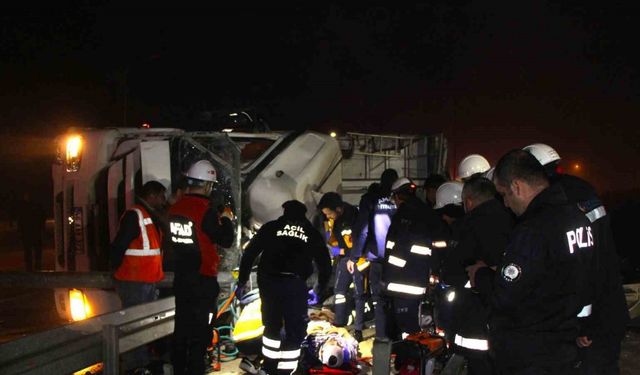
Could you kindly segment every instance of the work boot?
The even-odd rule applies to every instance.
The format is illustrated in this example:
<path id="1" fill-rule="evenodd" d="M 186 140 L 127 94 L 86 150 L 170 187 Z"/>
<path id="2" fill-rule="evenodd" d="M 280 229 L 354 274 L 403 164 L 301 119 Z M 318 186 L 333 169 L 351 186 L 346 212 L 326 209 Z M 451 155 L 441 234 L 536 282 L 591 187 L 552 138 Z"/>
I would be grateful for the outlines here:
<path id="1" fill-rule="evenodd" d="M 363 335 L 361 330 L 355 330 L 353 334 L 353 337 L 356 341 L 361 342 L 363 341 Z"/>

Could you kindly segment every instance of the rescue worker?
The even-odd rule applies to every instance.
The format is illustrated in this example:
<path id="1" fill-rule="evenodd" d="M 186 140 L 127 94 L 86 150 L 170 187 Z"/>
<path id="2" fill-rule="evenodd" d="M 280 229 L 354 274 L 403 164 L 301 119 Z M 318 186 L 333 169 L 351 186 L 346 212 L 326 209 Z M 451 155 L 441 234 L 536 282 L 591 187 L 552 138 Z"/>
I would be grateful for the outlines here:
<path id="1" fill-rule="evenodd" d="M 502 261 L 496 272 L 482 261 L 466 268 L 472 284 L 491 305 L 492 311 L 490 344 L 495 353 L 497 366 L 501 374 L 566 374 L 571 372 L 577 356 L 575 341 L 578 331 L 578 314 L 582 308 L 582 295 L 588 283 L 589 266 L 596 241 L 591 224 L 576 206 L 570 204 L 560 186 L 550 184 L 542 166 L 530 153 L 522 150 L 512 150 L 501 158 L 494 171 L 494 182 L 507 207 L 511 209 L 517 217 L 517 225 L 512 233 Z"/>
<path id="2" fill-rule="evenodd" d="M 452 335 L 453 349 L 467 359 L 468 375 L 487 374 L 494 374 L 494 367 L 489 352 L 488 329 L 490 309 L 475 290 L 471 289 L 470 283 L 465 268 L 480 260 L 491 267 L 497 266 L 500 262 L 513 226 L 513 217 L 500 202 L 495 199 L 496 191 L 493 183 L 480 175 L 474 175 L 465 181 L 462 193 L 462 201 L 466 213 L 460 222 L 460 229 L 450 243 L 443 266 L 441 280 L 453 288 L 448 291 L 449 303 L 453 304 L 452 331 L 446 333 Z"/>
<path id="3" fill-rule="evenodd" d="M 439 187 L 447 181 L 445 177 L 439 174 L 430 174 L 424 181 L 423 189 L 425 190 L 425 195 L 426 203 L 432 208 L 436 203 L 436 193 Z"/>
<path id="4" fill-rule="evenodd" d="M 450 227 L 453 222 L 460 218 L 464 215 L 464 209 L 462 206 L 462 198 L 461 198 L 463 187 L 462 183 L 456 181 L 446 182 L 440 186 L 436 192 L 436 202 L 433 208 Z"/>
<path id="5" fill-rule="evenodd" d="M 355 309 L 354 332 L 353 337 L 358 341 L 363 341 L 362 333 L 364 322 L 364 289 L 363 276 L 357 266 L 351 274 L 347 268 L 347 264 L 352 246 L 352 228 L 357 216 L 357 208 L 343 201 L 340 195 L 334 192 L 330 192 L 323 195 L 319 202 L 318 207 L 327 219 L 333 220 L 332 235 L 337 241 L 341 252 L 336 258 L 337 262 L 334 291 L 335 297 L 335 319 L 334 324 L 339 327 L 343 327 L 347 324 L 350 313 L 347 309 L 346 297 L 352 283 L 354 287 L 354 301 Z"/>
<path id="6" fill-rule="evenodd" d="M 470 154 L 461 160 L 458 167 L 458 175 L 457 180 L 462 181 L 468 178 L 477 173 L 485 173 L 491 169 L 490 165 L 486 158 L 478 154 Z"/>
<path id="7" fill-rule="evenodd" d="M 158 296 L 158 290 L 155 284 L 163 279 L 163 258 L 161 250 L 161 232 L 152 217 L 158 218 L 158 212 L 164 208 L 166 201 L 166 188 L 160 183 L 156 181 L 149 181 L 142 186 L 138 201 L 124 213 L 120 221 L 119 229 L 111 245 L 110 254 L 111 267 L 115 270 L 114 275 L 117 290 L 123 308 L 146 303 L 156 300 Z M 122 356 L 125 369 L 138 369 L 140 373 L 144 373 L 143 367 L 148 365 L 150 360 L 147 347 L 141 347 Z"/>
<path id="8" fill-rule="evenodd" d="M 156 181 L 149 181 L 143 185 L 139 198 L 139 203 L 135 204 L 124 213 L 120 221 L 119 229 L 111 245 L 111 266 L 115 270 L 114 276 L 123 308 L 156 300 L 157 294 L 156 283 L 162 280 L 164 276 L 162 267 L 161 236 L 151 214 L 163 209 L 166 202 L 166 188 L 160 183 Z"/>
<path id="9" fill-rule="evenodd" d="M 261 300 L 262 321 L 264 326 L 262 353 L 264 357 L 262 371 L 268 374 L 290 374 L 297 368 L 301 344 L 305 338 L 308 318 L 307 313 L 307 301 L 308 293 L 306 280 L 313 272 L 313 261 L 318 269 L 318 282 L 314 290 L 322 301 L 327 293 L 326 289 L 331 273 L 330 257 L 321 234 L 316 230 L 305 216 L 306 206 L 299 201 L 291 200 L 282 205 L 284 212 L 281 217 L 265 224 L 260 228 L 243 253 L 238 281 L 238 291 L 242 291 L 249 278 L 252 266 L 256 258 L 260 256 L 258 268 L 258 282 Z M 281 338 L 281 331 L 284 327 L 284 336 Z"/>
<path id="10" fill-rule="evenodd" d="M 419 317 L 419 308 L 422 298 L 426 291 L 433 265 L 437 263 L 433 260 L 437 255 L 433 249 L 433 242 L 446 240 L 446 228 L 435 212 L 415 196 L 416 186 L 409 178 L 399 178 L 392 186 L 391 192 L 392 198 L 398 209 L 392 219 L 386 239 L 385 261 L 383 265 L 383 280 L 388 304 L 389 318 L 386 336 L 393 340 L 398 339 L 404 334 L 420 332 Z"/>
<path id="11" fill-rule="evenodd" d="M 622 283 L 618 257 L 612 235 L 609 216 L 594 188 L 587 182 L 575 176 L 559 173 L 560 156 L 551 146 L 539 143 L 527 146 L 523 149 L 530 152 L 544 167 L 552 182 L 561 185 L 567 196 L 570 203 L 577 205 L 591 222 L 592 229 L 597 239 L 592 274 L 593 278 L 589 289 L 593 292 L 580 315 L 581 331 L 576 343 L 580 348 L 580 372 L 587 375 L 604 374 L 619 374 L 620 370 L 618 365 L 621 347 L 621 342 L 625 335 L 626 326 L 630 319 Z"/>
<path id="12" fill-rule="evenodd" d="M 174 263 L 175 323 L 172 359 L 174 374 L 203 374 L 205 370 L 205 355 L 207 346 L 211 341 L 213 332 L 209 320 L 209 314 L 216 315 L 219 286 L 217 280 L 219 259 L 218 246 L 229 247 L 233 243 L 234 231 L 230 217 L 221 215 L 210 203 L 210 197 L 217 175 L 216 170 L 208 160 L 200 160 L 192 164 L 185 175 L 187 183 L 186 193 L 183 198 L 169 209 L 169 223 Z"/>
<path id="13" fill-rule="evenodd" d="M 347 265 L 349 272 L 353 273 L 359 259 L 364 256 L 370 262 L 369 269 L 369 283 L 375 317 L 376 337 L 384 338 L 386 330 L 386 321 L 383 303 L 382 267 L 384 262 L 386 238 L 391 219 L 396 210 L 396 205 L 390 198 L 391 185 L 398 179 L 397 171 L 388 169 L 382 172 L 379 185 L 374 189 L 370 188 L 361 198 L 358 209 L 359 213 L 353 228 L 354 242 Z"/>

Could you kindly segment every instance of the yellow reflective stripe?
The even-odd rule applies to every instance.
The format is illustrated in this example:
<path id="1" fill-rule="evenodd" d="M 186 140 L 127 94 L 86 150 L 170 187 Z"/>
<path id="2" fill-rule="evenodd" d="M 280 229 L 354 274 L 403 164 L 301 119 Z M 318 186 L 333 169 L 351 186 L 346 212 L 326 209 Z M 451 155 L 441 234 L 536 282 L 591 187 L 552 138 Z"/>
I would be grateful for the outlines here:
<path id="1" fill-rule="evenodd" d="M 482 351 L 487 351 L 489 348 L 488 340 L 482 339 L 466 338 L 456 334 L 454 341 L 456 345 L 470 349 Z"/>
<path id="2" fill-rule="evenodd" d="M 443 248 L 447 247 L 447 242 L 445 241 L 435 241 L 431 243 L 434 248 Z"/>
<path id="3" fill-rule="evenodd" d="M 262 348 L 262 354 L 266 357 L 272 359 L 280 359 L 280 352 L 272 350 L 264 346 Z"/>
<path id="4" fill-rule="evenodd" d="M 432 254 L 431 249 L 425 246 L 417 245 L 413 245 L 410 250 L 411 253 L 413 253 L 421 255 L 428 255 L 430 256 Z"/>
<path id="5" fill-rule="evenodd" d="M 281 341 L 279 340 L 277 340 L 271 339 L 263 335 L 262 342 L 265 346 L 273 347 L 271 348 L 279 349 L 281 345 Z"/>
<path id="6" fill-rule="evenodd" d="M 388 263 L 389 263 L 395 266 L 402 268 L 406 265 L 406 260 L 391 255 L 390 257 L 389 255 Z"/>
<path id="7" fill-rule="evenodd" d="M 405 284 L 395 283 L 389 283 L 387 287 L 388 290 L 391 291 L 408 294 L 415 295 L 421 295 L 425 293 L 426 289 L 426 288 L 422 287 Z"/>
<path id="8" fill-rule="evenodd" d="M 297 366 L 298 361 L 296 360 L 294 361 L 280 361 L 277 366 L 277 369 L 282 370 L 295 370 Z"/>
<path id="9" fill-rule="evenodd" d="M 135 211 L 138 217 L 138 223 L 140 227 L 141 234 L 143 242 L 143 249 L 148 249 L 150 248 L 148 236 L 145 223 L 144 222 L 144 218 L 142 213 L 140 209 L 134 208 L 133 211 Z"/>
<path id="10" fill-rule="evenodd" d="M 280 352 L 281 356 L 280 359 L 296 359 L 300 356 L 301 350 L 299 349 L 297 349 L 295 350 L 282 351 Z"/>
<path id="11" fill-rule="evenodd" d="M 577 316 L 579 318 L 587 317 L 591 315 L 592 311 L 592 305 L 590 304 L 584 306 Z"/>
<path id="12" fill-rule="evenodd" d="M 128 249 L 125 251 L 125 255 L 130 256 L 157 256 L 161 255 L 161 253 L 160 249 Z"/>

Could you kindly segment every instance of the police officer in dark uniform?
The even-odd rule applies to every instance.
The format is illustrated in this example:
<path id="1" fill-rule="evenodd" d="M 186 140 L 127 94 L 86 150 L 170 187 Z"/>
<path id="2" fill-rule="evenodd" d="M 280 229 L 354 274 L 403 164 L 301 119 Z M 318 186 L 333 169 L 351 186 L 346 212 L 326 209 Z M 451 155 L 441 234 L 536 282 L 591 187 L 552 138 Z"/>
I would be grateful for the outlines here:
<path id="1" fill-rule="evenodd" d="M 337 261 L 334 291 L 335 297 L 335 317 L 334 324 L 341 327 L 346 326 L 350 313 L 347 309 L 346 296 L 352 283 L 354 286 L 354 303 L 355 307 L 354 338 L 358 341 L 363 341 L 362 333 L 364 322 L 364 295 L 363 274 L 356 268 L 352 274 L 347 270 L 347 264 L 352 246 L 352 228 L 357 216 L 357 208 L 343 201 L 340 195 L 334 192 L 330 192 L 323 195 L 318 205 L 318 207 L 327 219 L 333 220 L 332 233 L 332 237 L 336 239 L 341 253 L 335 258 Z"/>
<path id="2" fill-rule="evenodd" d="M 387 337 L 394 339 L 400 338 L 402 333 L 410 334 L 420 331 L 419 318 L 419 306 L 426 290 L 433 265 L 438 263 L 433 260 L 437 255 L 433 248 L 433 242 L 446 240 L 446 230 L 445 225 L 431 208 L 415 196 L 416 186 L 409 178 L 400 178 L 392 185 L 392 198 L 399 209 L 393 217 L 387 236 L 386 243 L 385 261 L 383 265 L 383 280 L 385 287 L 385 293 L 388 297 L 388 316 Z"/>
<path id="3" fill-rule="evenodd" d="M 169 234 L 173 251 L 174 270 L 175 316 L 175 324 L 172 357 L 173 370 L 176 375 L 182 374 L 197 375 L 204 374 L 206 349 L 211 340 L 213 332 L 209 320 L 209 313 L 216 314 L 219 289 L 217 278 L 219 258 L 217 246 L 228 247 L 232 245 L 234 234 L 233 226 L 229 217 L 221 217 L 216 209 L 210 206 L 210 196 L 216 177 L 216 172 L 210 161 L 200 160 L 192 165 L 186 174 L 188 186 L 186 190 L 186 195 L 169 210 Z"/>
<path id="4" fill-rule="evenodd" d="M 610 226 L 610 219 L 604 206 L 592 185 L 578 177 L 558 172 L 560 159 L 559 154 L 550 146 L 538 143 L 527 146 L 523 149 L 533 154 L 544 167 L 552 182 L 561 185 L 571 203 L 577 205 L 589 220 L 596 239 L 596 250 L 591 272 L 590 289 L 592 293 L 579 315 L 581 330 L 576 342 L 580 348 L 580 373 L 587 375 L 598 375 L 620 374 L 618 363 L 621 347 L 629 317 L 622 282 L 618 257 Z"/>
<path id="5" fill-rule="evenodd" d="M 497 268 L 497 273 L 481 261 L 467 268 L 470 281 L 491 304 L 492 310 L 490 344 L 496 355 L 496 364 L 501 374 L 571 374 L 577 355 L 576 338 L 578 334 L 578 314 L 582 308 L 584 290 L 588 287 L 589 269 L 596 241 L 591 224 L 576 206 L 570 204 L 560 186 L 550 184 L 542 166 L 529 152 L 514 149 L 502 157 L 495 168 L 494 182 L 505 203 L 519 218 L 506 249 L 502 263 Z"/>
<path id="6" fill-rule="evenodd" d="M 460 229 L 450 243 L 443 265 L 441 280 L 452 287 L 448 294 L 453 305 L 453 323 L 451 335 L 454 351 L 467 358 L 469 375 L 494 374 L 494 367 L 489 354 L 488 328 L 490 308 L 476 291 L 472 289 L 465 268 L 480 261 L 491 267 L 496 266 L 500 263 L 513 226 L 513 217 L 500 202 L 495 199 L 496 191 L 493 183 L 480 175 L 474 175 L 465 181 L 462 193 L 462 202 L 467 215 L 456 222 L 460 224 Z"/>
<path id="7" fill-rule="evenodd" d="M 390 198 L 391 185 L 398 179 L 397 171 L 389 168 L 382 173 L 379 187 L 368 192 L 361 197 L 358 210 L 359 212 L 353 230 L 354 242 L 347 265 L 348 270 L 353 273 L 359 259 L 364 256 L 370 262 L 369 271 L 369 282 L 375 316 L 376 337 L 383 338 L 385 330 L 386 321 L 383 303 L 382 268 L 384 260 L 386 239 L 388 229 L 397 206 Z"/>
<path id="8" fill-rule="evenodd" d="M 298 201 L 293 200 L 283 203 L 284 212 L 283 216 L 262 226 L 246 248 L 242 257 L 238 282 L 238 290 L 242 290 L 249 278 L 252 266 L 256 258 L 261 255 L 258 267 L 258 281 L 262 303 L 262 320 L 264 327 L 262 352 L 264 359 L 262 370 L 269 374 L 290 374 L 296 369 L 300 353 L 300 346 L 306 334 L 307 317 L 307 292 L 306 280 L 313 272 L 313 261 L 318 269 L 318 282 L 316 292 L 321 298 L 326 296 L 326 289 L 331 271 L 330 257 L 322 236 L 312 225 L 305 216 L 306 206 Z M 281 337 L 281 331 L 284 326 L 284 337 Z"/>

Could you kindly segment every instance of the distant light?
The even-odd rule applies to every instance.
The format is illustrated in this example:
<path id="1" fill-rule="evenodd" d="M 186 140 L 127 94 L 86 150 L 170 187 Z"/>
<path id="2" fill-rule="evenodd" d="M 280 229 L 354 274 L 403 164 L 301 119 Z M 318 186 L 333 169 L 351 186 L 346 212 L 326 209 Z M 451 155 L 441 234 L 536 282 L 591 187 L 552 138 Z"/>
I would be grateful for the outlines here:
<path id="1" fill-rule="evenodd" d="M 330 134 L 331 137 L 335 138 L 337 137 L 337 133 L 335 131 L 331 131 Z"/>
<path id="2" fill-rule="evenodd" d="M 581 169 L 581 165 L 577 163 L 575 164 L 573 165 L 575 166 L 573 166 L 575 170 L 579 170 Z"/>
<path id="3" fill-rule="evenodd" d="M 144 123 L 140 126 L 143 128 L 147 129 L 151 128 L 151 125 L 148 123 Z"/>
<path id="4" fill-rule="evenodd" d="M 234 130 L 231 128 L 226 128 L 221 130 L 223 131 L 222 132 L 226 133 L 230 133 Z"/>

